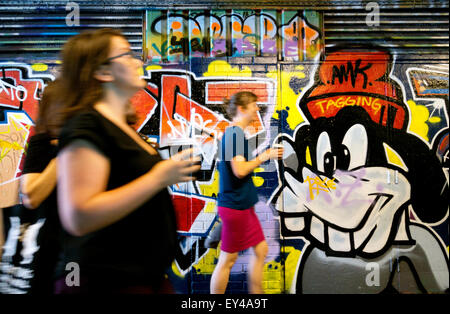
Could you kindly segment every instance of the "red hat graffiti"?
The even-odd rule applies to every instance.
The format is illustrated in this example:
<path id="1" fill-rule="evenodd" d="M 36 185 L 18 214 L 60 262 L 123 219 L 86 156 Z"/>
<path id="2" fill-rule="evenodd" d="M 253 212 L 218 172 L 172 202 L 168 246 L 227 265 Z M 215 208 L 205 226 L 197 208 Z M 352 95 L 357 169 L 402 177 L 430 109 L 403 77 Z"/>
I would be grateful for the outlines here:
<path id="1" fill-rule="evenodd" d="M 340 51 L 329 54 L 320 66 L 315 78 L 315 85 L 305 94 L 300 103 L 300 107 L 309 119 L 316 119 L 320 117 L 334 117 L 340 109 L 346 106 L 359 106 L 364 108 L 368 113 L 373 121 L 381 125 L 393 128 L 406 130 L 408 123 L 408 113 L 407 108 L 403 102 L 402 92 L 398 84 L 389 77 L 391 61 L 391 56 L 385 51 L 365 52 Z"/>

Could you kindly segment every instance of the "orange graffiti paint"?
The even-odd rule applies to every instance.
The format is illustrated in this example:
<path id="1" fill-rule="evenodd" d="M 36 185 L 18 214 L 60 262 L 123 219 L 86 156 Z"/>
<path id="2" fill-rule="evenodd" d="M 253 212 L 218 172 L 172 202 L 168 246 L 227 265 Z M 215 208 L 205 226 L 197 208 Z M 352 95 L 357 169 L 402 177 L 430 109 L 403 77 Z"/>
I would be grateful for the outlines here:
<path id="1" fill-rule="evenodd" d="M 232 26 L 234 31 L 239 32 L 241 31 L 241 24 L 239 22 L 235 21 L 236 22 L 233 22 Z"/>
<path id="2" fill-rule="evenodd" d="M 250 26 L 246 25 L 243 27 L 243 33 L 251 34 L 252 32 L 252 30 Z"/>
<path id="3" fill-rule="evenodd" d="M 173 21 L 171 25 L 172 29 L 176 30 L 174 29 L 180 29 L 182 25 L 180 22 L 176 21 L 174 21 L 174 23 Z"/>
<path id="4" fill-rule="evenodd" d="M 215 33 L 219 33 L 220 29 L 220 27 L 219 23 L 215 22 L 211 24 L 211 28 L 214 34 Z"/>

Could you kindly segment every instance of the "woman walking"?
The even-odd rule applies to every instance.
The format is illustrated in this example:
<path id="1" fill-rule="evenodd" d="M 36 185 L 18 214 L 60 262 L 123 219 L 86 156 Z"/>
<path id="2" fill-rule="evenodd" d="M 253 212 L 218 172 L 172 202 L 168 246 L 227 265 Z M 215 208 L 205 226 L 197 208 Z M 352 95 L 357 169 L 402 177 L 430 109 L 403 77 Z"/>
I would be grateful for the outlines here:
<path id="1" fill-rule="evenodd" d="M 59 277 L 55 285 L 56 293 L 161 293 L 171 292 L 168 283 L 164 276 L 166 268 L 172 264 L 177 244 L 176 224 L 173 206 L 167 187 L 178 182 L 193 180 L 192 174 L 200 168 L 191 157 L 192 151 L 184 151 L 168 160 L 163 160 L 155 149 L 144 141 L 126 122 L 130 98 L 147 84 L 140 74 L 143 63 L 135 57 L 128 42 L 120 32 L 112 29 L 104 29 L 79 34 L 68 41 L 63 50 L 63 64 L 58 86 L 60 93 L 56 100 L 64 104 L 65 123 L 59 138 L 58 169 L 58 207 L 61 223 L 66 231 L 63 256 L 60 262 Z M 67 285 L 67 265 L 78 265 L 80 280 L 75 284 Z"/>
<path id="2" fill-rule="evenodd" d="M 244 131 L 258 116 L 257 96 L 250 92 L 244 91 L 235 94 L 224 104 L 228 113 L 232 118 L 232 125 L 226 129 L 221 141 L 220 160 L 218 167 L 220 178 L 220 187 L 218 199 L 218 212 L 222 221 L 221 244 L 221 250 L 218 263 L 212 275 L 210 289 L 213 294 L 225 293 L 229 278 L 230 271 L 236 260 L 239 252 L 252 247 L 254 253 L 250 261 L 248 279 L 250 293 L 257 294 L 263 293 L 262 284 L 263 267 L 268 248 L 261 226 L 254 210 L 254 205 L 258 200 L 257 193 L 251 177 L 254 169 L 267 160 L 282 158 L 283 150 L 270 148 L 254 159 L 250 159 L 250 153 L 247 140 Z"/>

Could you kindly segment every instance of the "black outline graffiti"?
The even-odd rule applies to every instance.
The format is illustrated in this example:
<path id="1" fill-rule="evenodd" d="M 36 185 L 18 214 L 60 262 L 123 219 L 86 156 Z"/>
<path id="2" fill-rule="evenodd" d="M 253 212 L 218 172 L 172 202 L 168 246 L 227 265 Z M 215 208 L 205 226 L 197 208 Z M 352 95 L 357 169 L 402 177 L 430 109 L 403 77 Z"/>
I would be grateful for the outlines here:
<path id="1" fill-rule="evenodd" d="M 226 51 L 215 54 L 215 57 L 219 57 L 232 56 L 238 49 L 232 45 L 233 39 L 227 37 L 232 33 L 225 30 L 223 19 L 230 22 L 235 17 L 243 26 L 247 20 L 253 17 L 258 19 L 257 23 L 264 19 L 264 25 L 267 25 L 266 21 L 270 20 L 276 29 L 273 39 L 282 38 L 281 30 L 293 22 L 294 33 L 298 23 L 294 20 L 301 18 L 304 24 L 318 33 L 318 38 L 311 41 L 314 46 L 323 38 L 321 29 L 310 23 L 306 17 L 304 11 L 298 11 L 288 22 L 279 25 L 275 18 L 272 15 L 253 10 L 244 12 L 246 13 L 253 12 L 243 17 L 239 14 L 225 12 L 225 14 L 219 16 L 210 12 L 191 15 L 180 14 L 176 13 L 162 14 L 152 21 L 150 28 L 152 35 L 169 36 L 168 43 L 169 41 L 171 46 L 170 50 L 166 43 L 162 43 L 162 47 L 154 47 L 160 54 L 162 58 L 167 58 L 168 55 L 181 53 L 186 57 L 190 55 L 190 51 L 208 54 L 211 52 L 211 48 L 210 39 L 216 37 L 225 37 L 226 45 Z M 202 34 L 200 43 L 197 36 L 189 40 L 190 35 L 177 40 L 176 37 L 171 35 L 173 31 L 171 28 L 168 34 L 163 34 L 156 30 L 157 23 L 167 22 L 170 18 L 180 18 L 187 23 L 191 21 L 196 25 Z M 219 30 L 212 29 L 214 34 L 210 35 L 210 24 L 204 30 L 201 24 L 196 20 L 200 17 L 212 19 L 220 25 Z M 263 31 L 259 30 L 260 34 L 256 34 L 256 28 L 254 33 L 249 33 L 241 29 L 245 39 L 249 37 L 254 37 L 256 42 L 258 42 L 258 38 L 263 33 L 267 36 L 267 28 Z M 303 26 L 301 36 L 304 39 L 306 35 Z"/>
<path id="2" fill-rule="evenodd" d="M 431 147 L 415 135 L 407 132 L 409 109 L 402 101 L 403 97 L 400 85 L 388 76 L 391 72 L 392 62 L 389 59 L 386 73 L 375 80 L 381 80 L 395 88 L 397 99 L 384 97 L 384 99 L 395 103 L 405 110 L 405 121 L 397 128 L 393 127 L 395 112 L 387 107 L 387 126 L 381 125 L 380 121 L 373 121 L 364 108 L 357 106 L 348 106 L 340 109 L 335 116 L 314 118 L 306 106 L 310 101 L 340 95 L 362 95 L 383 98 L 383 96 L 360 92 L 328 93 L 320 96 L 310 97 L 315 88 L 324 84 L 320 79 L 318 67 L 314 76 L 314 82 L 304 94 L 298 105 L 308 121 L 296 128 L 293 138 L 283 135 L 277 138 L 277 142 L 282 142 L 291 146 L 296 156 L 292 162 L 293 168 L 281 161 L 278 162 L 280 187 L 271 198 L 274 205 L 285 188 L 293 189 L 281 176 L 288 172 L 297 182 L 304 182 L 302 171 L 305 167 L 318 176 L 330 177 L 329 173 L 317 169 L 316 146 L 317 140 L 322 132 L 328 132 L 332 155 L 339 159 L 337 152 L 345 132 L 353 125 L 360 124 L 365 128 L 369 144 L 367 156 L 364 165 L 351 170 L 357 170 L 364 167 L 381 167 L 394 170 L 404 176 L 411 186 L 410 198 L 398 207 L 393 217 L 392 227 L 386 230 L 387 239 L 383 246 L 375 252 L 363 252 L 376 230 L 375 225 L 363 243 L 356 249 L 352 236 L 364 223 L 370 213 L 370 208 L 365 212 L 361 222 L 350 233 L 350 250 L 336 252 L 328 246 L 328 227 L 341 231 L 349 231 L 323 219 L 319 219 L 323 226 L 323 243 L 310 234 L 310 226 L 315 214 L 308 209 L 307 204 L 301 204 L 307 211 L 293 212 L 285 212 L 279 209 L 281 234 L 287 237 L 301 237 L 309 242 L 302 254 L 295 285 L 297 293 L 303 293 L 302 279 L 308 259 L 313 250 L 324 252 L 325 256 L 340 258 L 378 259 L 397 245 L 401 247 L 417 244 L 422 245 L 421 238 L 415 238 L 411 231 L 411 226 L 417 226 L 431 234 L 435 239 L 449 270 L 449 261 L 443 244 L 425 223 L 440 223 L 448 214 L 448 182 L 442 170 L 442 161 L 436 157 L 438 141 L 448 134 L 448 128 L 441 131 L 435 138 Z M 425 293 L 426 289 L 420 278 L 429 275 L 418 273 L 413 262 L 408 256 L 404 254 L 397 262 L 407 261 L 419 290 Z M 402 159 L 408 170 L 389 164 L 383 147 L 384 143 L 394 150 Z M 303 218 L 303 227 L 296 230 L 289 230 L 287 223 L 288 218 Z M 407 227 L 405 237 L 396 241 L 396 236 L 402 223 Z M 410 222 L 409 205 L 418 219 L 424 224 Z M 383 292 L 392 292 L 396 289 L 391 285 L 394 277 L 393 274 Z M 307 148 L 309 149 L 310 163 L 306 159 Z M 376 192 L 377 198 L 382 195 Z"/>

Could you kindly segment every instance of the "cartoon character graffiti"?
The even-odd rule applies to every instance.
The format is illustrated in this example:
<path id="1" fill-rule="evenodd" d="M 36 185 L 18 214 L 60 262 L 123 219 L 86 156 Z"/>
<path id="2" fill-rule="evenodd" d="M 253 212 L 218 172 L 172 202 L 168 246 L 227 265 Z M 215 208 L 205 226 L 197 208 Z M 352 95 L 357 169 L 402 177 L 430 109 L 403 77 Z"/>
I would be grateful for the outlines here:
<path id="1" fill-rule="evenodd" d="M 439 160 L 429 144 L 407 131 L 410 117 L 400 86 L 390 75 L 392 62 L 389 53 L 381 51 L 363 53 L 359 52 L 340 51 L 329 54 L 317 71 L 312 86 L 306 88 L 300 97 L 299 106 L 308 122 L 298 126 L 293 137 L 282 135 L 276 140 L 285 146 L 285 159 L 279 163 L 280 185 L 270 199 L 280 214 L 281 234 L 286 237 L 303 237 L 307 242 L 302 252 L 292 286 L 292 293 L 377 293 L 385 291 L 441 292 L 449 288 L 449 262 L 442 241 L 428 225 L 442 223 L 448 216 L 448 183 Z"/>

